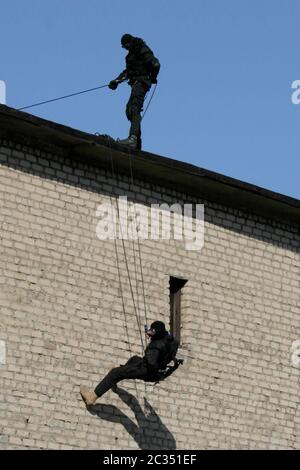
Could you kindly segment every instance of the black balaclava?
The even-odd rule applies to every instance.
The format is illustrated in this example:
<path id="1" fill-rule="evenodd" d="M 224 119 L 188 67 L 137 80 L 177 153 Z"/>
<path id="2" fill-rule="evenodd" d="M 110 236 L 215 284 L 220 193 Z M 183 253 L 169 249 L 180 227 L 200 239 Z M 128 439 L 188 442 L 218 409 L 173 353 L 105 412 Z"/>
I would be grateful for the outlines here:
<path id="1" fill-rule="evenodd" d="M 121 44 L 123 48 L 125 45 L 129 45 L 129 48 L 134 38 L 132 35 L 126 33 L 126 34 L 123 35 L 121 39 Z"/>
<path id="2" fill-rule="evenodd" d="M 160 321 L 156 321 L 151 324 L 151 330 L 155 332 L 154 333 L 152 336 L 152 339 L 160 339 L 164 337 L 167 333 L 164 323 Z"/>

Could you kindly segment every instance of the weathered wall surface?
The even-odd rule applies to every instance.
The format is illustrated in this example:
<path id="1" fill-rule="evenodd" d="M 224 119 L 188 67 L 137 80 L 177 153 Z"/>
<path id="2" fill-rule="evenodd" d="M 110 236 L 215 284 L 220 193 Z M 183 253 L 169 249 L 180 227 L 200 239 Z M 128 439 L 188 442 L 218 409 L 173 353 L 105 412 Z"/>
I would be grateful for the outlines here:
<path id="1" fill-rule="evenodd" d="M 0 288 L 0 339 L 6 344 L 6 362 L 0 366 L 0 448 L 76 448 L 123 449 L 300 448 L 299 368 L 291 366 L 291 343 L 300 338 L 300 241 L 298 229 L 195 198 L 140 181 L 132 181 L 120 176 L 116 182 L 106 171 L 55 155 L 3 141 L 0 150 L 0 225 L 1 229 Z M 90 414 L 78 395 L 80 382 L 92 388 L 110 368 L 123 363 L 131 353 L 142 353 L 122 242 L 100 241 L 96 234 L 98 205 L 112 201 L 117 193 L 142 204 L 161 203 L 205 203 L 205 243 L 202 251 L 186 251 L 183 241 L 147 240 L 138 242 L 124 241 L 134 296 L 142 326 L 144 322 L 143 284 L 139 262 L 142 262 L 148 321 L 160 318 L 169 321 L 169 275 L 189 279 L 183 292 L 182 351 L 186 363 L 167 381 L 157 386 L 131 381 L 121 382 L 122 393 L 108 392 Z M 123 312 L 122 296 L 125 304 L 126 317 Z M 122 286 L 118 276 L 118 264 L 120 269 Z"/>

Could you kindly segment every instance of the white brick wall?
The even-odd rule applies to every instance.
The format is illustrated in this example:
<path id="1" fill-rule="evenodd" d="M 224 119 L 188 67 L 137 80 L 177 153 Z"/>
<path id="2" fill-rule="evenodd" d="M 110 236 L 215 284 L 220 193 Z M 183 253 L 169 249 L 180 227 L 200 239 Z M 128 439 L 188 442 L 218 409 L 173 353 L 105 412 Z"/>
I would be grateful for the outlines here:
<path id="1" fill-rule="evenodd" d="M 129 178 L 120 177 L 119 187 L 106 171 L 54 155 L 2 141 L 0 149 L 0 216 L 1 238 L 0 277 L 0 340 L 6 342 L 6 364 L 0 366 L 0 448 L 35 448 L 66 449 L 75 448 L 126 449 L 274 448 L 298 448 L 300 444 L 299 368 L 291 366 L 290 348 L 293 341 L 300 338 L 300 230 L 238 211 L 136 180 L 132 192 Z M 102 202 L 108 202 L 112 192 L 125 195 L 140 203 L 205 203 L 205 244 L 202 251 L 185 251 L 182 241 L 140 241 L 149 323 L 162 313 L 165 321 L 169 318 L 168 282 L 170 274 L 188 279 L 182 296 L 183 326 L 182 331 L 184 366 L 165 382 L 154 387 L 142 382 L 125 381 L 120 385 L 137 399 L 128 406 L 129 395 L 120 397 L 110 391 L 100 400 L 94 414 L 88 413 L 79 396 L 79 383 L 94 387 L 109 368 L 124 362 L 129 356 L 114 241 L 100 241 L 96 236 L 96 208 Z M 117 242 L 122 278 L 122 285 L 132 353 L 141 354 L 141 349 L 121 240 Z M 143 299 L 137 242 L 125 241 L 134 293 L 144 324 Z M 144 395 L 150 405 L 145 408 Z"/>

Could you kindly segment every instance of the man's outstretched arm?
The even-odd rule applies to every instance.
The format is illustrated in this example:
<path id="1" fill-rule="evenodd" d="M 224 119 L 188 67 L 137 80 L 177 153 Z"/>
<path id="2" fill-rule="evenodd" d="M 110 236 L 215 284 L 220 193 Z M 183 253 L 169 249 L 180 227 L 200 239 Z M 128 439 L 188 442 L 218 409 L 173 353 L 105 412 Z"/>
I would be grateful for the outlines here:
<path id="1" fill-rule="evenodd" d="M 110 89 L 115 90 L 118 86 L 121 83 L 127 79 L 127 69 L 126 69 L 122 71 L 116 79 L 110 81 L 109 85 L 108 85 Z"/>

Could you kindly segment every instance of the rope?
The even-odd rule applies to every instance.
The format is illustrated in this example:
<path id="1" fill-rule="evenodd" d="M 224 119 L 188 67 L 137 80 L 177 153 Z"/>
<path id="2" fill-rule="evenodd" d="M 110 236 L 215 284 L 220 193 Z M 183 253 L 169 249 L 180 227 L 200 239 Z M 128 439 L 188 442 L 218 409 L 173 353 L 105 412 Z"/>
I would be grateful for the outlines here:
<path id="1" fill-rule="evenodd" d="M 138 277 L 137 265 L 136 256 L 136 252 L 135 247 L 134 238 L 132 238 L 132 246 L 133 256 L 133 260 L 135 271 L 136 292 L 136 299 L 137 307 L 137 311 L 140 312 L 139 290 Z M 141 326 L 140 319 L 138 316 L 139 320 L 139 328 L 141 331 Z M 133 224 L 134 223 L 135 225 L 135 212 L 133 216 L 134 218 Z M 145 349 L 145 348 L 143 343 L 143 354 Z"/>
<path id="2" fill-rule="evenodd" d="M 30 105 L 21 108 L 17 108 L 18 111 L 31 108 L 37 106 L 43 105 L 44 104 L 49 103 L 60 100 L 64 99 L 78 95 L 101 89 L 106 87 L 109 85 L 107 84 L 105 85 L 104 85 L 88 89 L 78 92 L 66 95 L 52 99 L 44 101 Z"/>
<path id="3" fill-rule="evenodd" d="M 145 320 L 146 319 L 145 323 L 147 323 L 147 316 L 146 309 L 145 294 L 143 278 L 142 266 L 141 261 L 141 256 L 140 243 L 138 231 L 136 224 L 137 219 L 136 218 L 136 211 L 134 203 L 133 204 L 133 223 L 136 227 L 137 240 L 138 244 L 138 253 L 139 261 L 141 269 L 142 291 L 143 297 L 145 316 Z M 138 264 L 135 245 L 135 239 L 136 238 L 132 237 L 132 247 L 134 264 L 135 272 L 136 286 L 136 290 L 137 302 L 138 312 L 140 312 L 139 296 L 138 270 Z M 139 327 L 141 331 L 142 326 L 139 320 Z M 131 173 L 132 175 L 132 169 L 130 165 Z M 132 183 L 133 181 L 133 176 L 132 178 Z M 144 349 L 145 351 L 145 346 Z"/>
<path id="4" fill-rule="evenodd" d="M 114 239 L 115 245 L 116 257 L 118 273 L 119 283 L 121 294 L 123 311 L 124 315 L 126 333 L 127 337 L 128 349 L 129 349 L 130 357 L 132 356 L 131 346 L 130 345 L 130 341 L 126 316 L 126 311 L 123 292 L 121 277 L 120 266 L 117 243 L 117 238 L 116 235 Z M 110 154 L 112 173 L 115 180 L 116 181 L 117 181 L 115 176 L 113 160 L 110 144 L 110 141 L 109 143 Z M 136 382 L 135 380 L 135 384 L 136 396 L 138 396 L 138 391 Z M 117 204 L 117 211 L 118 209 L 118 202 Z M 110 197 L 110 198 L 112 202 L 112 197 Z M 119 217 L 119 213 L 118 211 L 118 215 Z"/>
<path id="5" fill-rule="evenodd" d="M 34 107 L 61 100 L 75 96 L 101 89 L 109 86 L 106 84 L 104 85 L 84 90 L 66 95 L 59 97 L 32 104 L 24 107 L 18 108 L 16 110 L 20 111 Z M 157 87 L 156 83 L 155 86 L 149 101 L 145 110 L 141 119 L 142 121 L 149 107 L 155 93 Z"/>
<path id="6" fill-rule="evenodd" d="M 138 245 L 139 255 L 140 265 L 141 273 L 142 285 L 143 299 L 144 303 L 145 319 L 145 324 L 147 324 L 148 323 L 147 318 L 147 314 L 146 301 L 144 283 L 144 279 L 142 267 L 141 256 L 141 252 L 139 236 L 137 236 Z M 130 151 L 130 148 L 128 148 L 129 162 L 130 166 L 131 182 L 131 189 L 133 190 L 134 181 L 133 178 L 132 159 L 132 155 Z M 134 212 L 136 215 L 135 209 L 135 205 L 134 208 Z"/>
<path id="7" fill-rule="evenodd" d="M 145 320 L 145 324 L 148 324 L 147 315 L 146 300 L 145 296 L 144 279 L 142 267 L 141 254 L 140 244 L 139 235 L 137 237 L 139 254 L 140 266 L 141 270 L 142 288 L 143 298 L 144 302 Z M 133 190 L 134 181 L 133 177 L 132 160 L 132 155 L 129 147 L 127 149 L 129 157 L 130 168 L 131 180 L 131 189 Z M 145 380 L 144 385 L 144 391 L 145 399 L 147 396 L 147 383 Z M 146 112 L 148 108 L 154 93 L 153 93 L 145 112 Z M 135 210 L 135 205 L 134 207 L 134 212 Z M 147 345 L 147 339 L 146 341 L 145 339 L 146 343 Z M 146 114 L 144 113 L 143 117 Z M 146 408 L 144 411 L 146 412 Z"/>
<path id="8" fill-rule="evenodd" d="M 132 298 L 134 307 L 135 314 L 139 330 L 142 348 L 142 354 L 144 354 L 144 344 L 141 329 L 142 331 L 140 321 L 138 314 L 134 297 L 133 289 L 131 280 L 128 262 L 126 252 L 125 246 L 124 239 L 121 232 L 122 243 L 125 259 L 126 266 L 128 277 L 130 288 Z M 117 209 L 117 212 L 119 212 L 119 209 Z M 121 228 L 121 223 L 120 226 Z"/>
<path id="9" fill-rule="evenodd" d="M 142 337 L 141 331 L 141 327 L 138 315 L 136 309 L 134 299 L 133 291 L 130 278 L 130 274 L 128 265 L 123 235 L 122 232 L 122 227 L 120 221 L 120 216 L 118 202 L 117 203 L 117 212 L 121 233 L 122 243 L 126 265 L 127 273 L 130 285 L 131 291 L 134 307 L 136 318 L 139 329 L 142 347 L 142 355 L 144 355 L 144 351 L 145 349 Z M 126 317 L 126 312 L 124 300 L 123 295 L 121 279 L 119 257 L 118 259 L 117 243 L 116 236 L 115 239 L 115 246 L 117 258 L 118 273 L 119 277 L 119 282 L 121 289 L 122 300 L 123 310 L 126 328 L 128 343 L 130 355 L 132 355 L 131 350 Z M 107 139 L 108 141 L 110 154 L 112 174 L 114 180 L 117 182 L 117 180 L 114 169 L 113 159 L 111 147 L 109 137 Z M 138 396 L 137 384 L 135 380 L 135 385 L 136 395 Z M 144 382 L 145 390 L 145 397 L 147 389 L 146 386 L 146 382 Z"/>
<path id="10" fill-rule="evenodd" d="M 141 276 L 142 280 L 142 288 L 144 304 L 145 316 L 145 324 L 148 324 L 147 314 L 146 301 L 145 293 L 144 282 L 144 278 L 142 266 L 141 254 L 140 243 L 138 238 L 139 259 L 140 261 Z"/>
<path id="11" fill-rule="evenodd" d="M 155 84 L 155 86 L 149 101 L 148 102 L 147 106 L 141 118 L 141 122 L 143 120 L 148 109 L 155 93 L 157 86 L 157 84 Z"/>
<path id="12" fill-rule="evenodd" d="M 126 249 L 122 232 L 122 225 L 120 222 L 120 216 L 118 202 L 117 205 L 117 212 L 119 224 L 120 225 L 121 235 L 122 244 L 124 255 L 127 273 L 128 277 L 133 304 L 136 318 L 139 330 L 142 348 L 142 354 L 144 354 L 144 344 L 141 329 L 140 319 L 139 319 L 135 301 L 134 296 L 132 284 L 130 274 L 129 266 L 126 253 Z M 116 181 L 116 178 L 114 170 L 113 161 L 110 143 L 109 139 L 108 138 L 110 152 L 110 156 L 112 165 L 112 174 L 115 181 Z M 123 309 L 125 317 L 125 321 L 126 319 L 126 313 L 125 306 L 123 303 Z"/>
<path id="13" fill-rule="evenodd" d="M 122 302 L 122 306 L 124 314 L 125 320 L 125 327 L 127 339 L 128 347 L 130 355 L 132 355 L 132 351 L 131 350 L 129 334 L 127 321 L 126 320 L 126 312 L 124 298 L 122 284 L 121 280 L 120 265 L 118 251 L 116 238 L 116 236 L 114 241 L 115 243 L 116 258 L 117 262 L 118 275 L 120 291 Z M 111 200 L 112 202 L 112 197 Z"/>
<path id="14" fill-rule="evenodd" d="M 118 274 L 120 293 L 121 293 L 122 305 L 124 315 L 125 323 L 125 327 L 127 339 L 127 342 L 129 350 L 130 356 L 132 355 L 132 351 L 131 350 L 129 334 L 128 330 L 128 326 L 126 316 L 126 312 L 124 298 L 122 285 L 120 267 L 119 257 L 118 253 L 117 240 L 116 235 L 114 239 L 114 240 L 116 256 Z M 112 156 L 110 151 L 112 170 L 114 175 L 114 169 Z M 110 198 L 112 203 L 112 195 Z"/>

